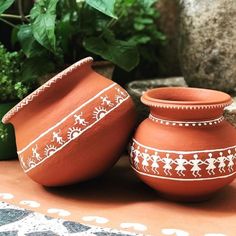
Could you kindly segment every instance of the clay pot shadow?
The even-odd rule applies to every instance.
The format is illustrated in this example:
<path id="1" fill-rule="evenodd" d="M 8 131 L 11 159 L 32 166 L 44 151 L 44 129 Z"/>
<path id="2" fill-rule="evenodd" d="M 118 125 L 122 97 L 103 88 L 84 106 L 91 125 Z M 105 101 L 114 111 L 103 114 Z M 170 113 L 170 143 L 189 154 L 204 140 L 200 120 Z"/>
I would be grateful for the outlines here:
<path id="1" fill-rule="evenodd" d="M 128 160 L 124 157 L 110 170 L 102 176 L 98 178 L 85 182 L 73 185 L 60 187 L 44 187 L 46 191 L 50 193 L 64 198 L 77 200 L 77 201 L 102 203 L 109 204 L 122 204 L 138 202 L 143 202 L 154 201 L 158 199 L 158 194 L 153 190 L 140 181 L 135 175 L 129 165 Z"/>
<path id="2" fill-rule="evenodd" d="M 197 211 L 204 211 L 209 213 L 211 212 L 218 213 L 235 214 L 236 212 L 235 195 L 236 197 L 236 187 L 232 185 L 228 185 L 216 193 L 209 199 L 203 202 L 195 203 L 182 204 L 183 206 L 187 208 L 191 208 Z"/>

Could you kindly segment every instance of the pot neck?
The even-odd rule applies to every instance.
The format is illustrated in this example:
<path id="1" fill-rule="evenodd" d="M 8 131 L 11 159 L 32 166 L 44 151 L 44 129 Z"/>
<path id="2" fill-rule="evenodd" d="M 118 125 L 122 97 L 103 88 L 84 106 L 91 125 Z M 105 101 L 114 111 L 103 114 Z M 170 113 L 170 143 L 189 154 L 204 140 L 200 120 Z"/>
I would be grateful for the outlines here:
<path id="1" fill-rule="evenodd" d="M 153 89 L 148 91 L 141 97 L 141 101 L 146 105 L 150 107 L 150 116 L 155 118 L 170 121 L 177 121 L 179 122 L 184 121 L 193 122 L 204 121 L 221 120 L 222 115 L 223 117 L 224 108 L 232 103 L 232 98 L 227 94 L 219 91 L 204 89 L 193 88 L 173 87 L 167 88 L 161 88 Z"/>
<path id="2" fill-rule="evenodd" d="M 204 107 L 200 108 L 196 108 L 192 107 L 193 108 L 187 108 L 187 109 L 181 106 L 180 107 L 170 108 L 154 107 L 150 107 L 150 117 L 155 117 L 159 119 L 174 121 L 190 121 L 188 122 L 195 121 L 209 121 L 217 119 L 223 116 L 224 108 L 225 107 L 211 108 Z"/>

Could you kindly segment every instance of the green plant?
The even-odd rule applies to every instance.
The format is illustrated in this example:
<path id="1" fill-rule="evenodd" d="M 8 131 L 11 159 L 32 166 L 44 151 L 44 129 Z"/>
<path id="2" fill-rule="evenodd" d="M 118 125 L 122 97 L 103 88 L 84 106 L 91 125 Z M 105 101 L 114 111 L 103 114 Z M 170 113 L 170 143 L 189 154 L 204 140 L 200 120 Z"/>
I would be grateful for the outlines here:
<path id="1" fill-rule="evenodd" d="M 21 99 L 26 95 L 29 93 L 31 87 L 31 83 L 22 82 L 21 79 L 21 73 L 22 61 L 24 57 L 23 53 L 22 51 L 10 52 L 6 50 L 2 44 L 0 44 L 0 95 L 1 93 L 0 100 L 2 102 L 6 102 L 13 101 Z"/>
<path id="2" fill-rule="evenodd" d="M 162 33 L 158 31 L 156 24 L 159 15 L 156 9 L 154 0 L 62 0 L 39 0 L 35 2 L 29 14 L 25 16 L 22 12 L 18 15 L 3 14 L 15 0 L 5 0 L 0 6 L 0 19 L 15 27 L 14 34 L 27 58 L 22 67 L 22 72 L 24 80 L 28 80 L 56 70 L 66 64 L 70 64 L 79 59 L 92 54 L 97 59 L 101 58 L 112 62 L 119 67 L 127 71 L 133 70 L 139 63 L 140 59 L 158 60 L 152 47 L 165 40 L 165 38 Z M 12 17 L 21 20 L 23 24 L 14 25 L 8 20 Z"/>
<path id="3" fill-rule="evenodd" d="M 2 142 L 6 142 L 7 138 L 8 138 L 8 131 L 6 127 L 6 126 L 1 123 L 0 124 L 0 141 Z"/>

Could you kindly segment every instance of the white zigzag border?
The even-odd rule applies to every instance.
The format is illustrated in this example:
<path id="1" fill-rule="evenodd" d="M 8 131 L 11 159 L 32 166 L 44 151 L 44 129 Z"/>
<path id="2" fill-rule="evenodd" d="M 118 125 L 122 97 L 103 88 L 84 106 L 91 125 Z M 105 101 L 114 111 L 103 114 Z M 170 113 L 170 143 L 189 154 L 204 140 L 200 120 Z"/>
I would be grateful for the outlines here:
<path id="1" fill-rule="evenodd" d="M 20 102 L 14 107 L 2 118 L 2 122 L 4 123 L 8 123 L 9 120 L 18 112 L 24 107 L 30 103 L 36 97 L 37 97 L 43 92 L 47 89 L 51 87 L 51 85 L 55 84 L 57 81 L 61 79 L 66 75 L 70 73 L 76 69 L 77 68 L 83 65 L 93 61 L 93 58 L 91 57 L 87 57 L 75 63 L 58 74 L 51 79 L 40 87 L 30 94 Z"/>

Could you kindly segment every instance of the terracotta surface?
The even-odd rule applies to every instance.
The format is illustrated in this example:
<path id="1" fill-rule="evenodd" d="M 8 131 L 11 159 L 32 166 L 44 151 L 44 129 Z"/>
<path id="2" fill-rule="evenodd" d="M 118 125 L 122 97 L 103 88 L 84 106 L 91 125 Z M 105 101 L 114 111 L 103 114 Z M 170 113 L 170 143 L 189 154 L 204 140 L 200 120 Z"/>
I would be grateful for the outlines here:
<path id="1" fill-rule="evenodd" d="M 173 88 L 160 88 L 150 90 L 143 95 L 141 99 L 143 103 L 149 106 L 151 110 L 149 117 L 140 124 L 136 131 L 131 148 L 131 164 L 136 173 L 143 181 L 169 198 L 182 201 L 198 201 L 210 197 L 213 193 L 233 180 L 236 175 L 236 130 L 223 117 L 223 109 L 232 102 L 231 96 L 218 91 L 202 89 L 177 87 Z"/>
<path id="2" fill-rule="evenodd" d="M 121 223 L 138 223 L 146 227 L 148 229 L 143 231 L 144 227 L 139 227 L 139 230 L 128 229 L 128 231 L 158 236 L 167 235 L 176 236 L 177 234 L 168 234 L 166 229 L 178 229 L 189 233 L 189 236 L 209 236 L 214 233 L 218 236 L 235 236 L 236 230 L 236 206 L 235 202 L 236 196 L 236 183 L 235 181 L 223 189 L 212 199 L 206 202 L 191 204 L 184 204 L 169 202 L 159 197 L 157 193 L 138 180 L 129 166 L 127 155 L 121 159 L 107 174 L 98 179 L 84 183 L 66 187 L 57 187 L 53 188 L 43 187 L 29 179 L 22 171 L 18 161 L 4 161 L 0 162 L 0 198 L 4 201 L 55 217 L 59 217 L 57 213 L 48 213 L 48 208 L 57 208 L 65 210 L 63 219 L 72 220 L 82 223 L 104 227 L 109 227 L 119 229 L 125 229 L 120 227 Z M 98 216 L 109 220 L 108 222 L 100 220 L 100 224 L 93 221 L 85 221 L 85 216 Z M 39 203 L 40 207 L 32 207 L 23 204 L 29 200 Z M 180 236 L 187 236 L 188 234 L 178 234 Z M 37 206 L 36 204 L 31 206 Z"/>
<path id="3" fill-rule="evenodd" d="M 135 122 L 135 114 L 133 102 L 127 92 L 117 84 L 93 71 L 91 67 L 92 62 L 92 58 L 86 58 L 69 67 L 55 76 L 23 100 L 3 117 L 3 122 L 13 124 L 16 132 L 16 138 L 18 154 L 23 170 L 35 181 L 46 186 L 52 186 L 65 185 L 89 179 L 94 177 L 102 173 L 113 165 L 118 159 L 126 145 Z"/>

